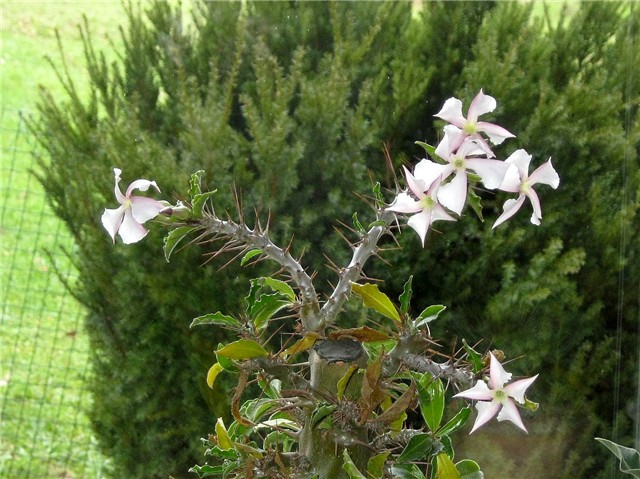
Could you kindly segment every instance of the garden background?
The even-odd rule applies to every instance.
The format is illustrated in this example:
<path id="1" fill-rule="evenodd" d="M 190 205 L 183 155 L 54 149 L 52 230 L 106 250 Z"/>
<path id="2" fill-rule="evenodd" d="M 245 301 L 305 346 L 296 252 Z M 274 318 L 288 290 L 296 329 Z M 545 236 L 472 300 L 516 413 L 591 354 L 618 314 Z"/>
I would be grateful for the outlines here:
<path id="1" fill-rule="evenodd" d="M 345 221 L 354 210 L 367 211 L 352 191 L 367 195 L 372 171 L 391 189 L 393 182 L 384 166 L 383 141 L 397 168 L 421 155 L 413 140 L 434 140 L 439 125 L 431 118 L 448 96 L 469 100 L 481 86 L 499 101 L 498 121 L 517 133 L 539 163 L 551 155 L 563 181 L 557 197 L 543 197 L 543 226 L 529 233 L 526 215 L 497 234 L 467 215 L 456 229 L 432 236 L 428 250 L 418 250 L 409 234 L 400 239 L 406 250 L 389 258 L 403 265 L 397 278 L 372 270 L 394 292 L 413 271 L 423 303 L 444 303 L 450 308 L 438 334 L 454 341 L 463 337 L 522 356 L 514 363 L 520 374 L 540 372 L 543 377 L 533 399 L 542 402 L 541 412 L 526 419 L 532 433 L 527 438 L 499 425 L 473 436 L 458 452 L 478 460 L 489 477 L 571 477 L 615 477 L 615 464 L 591 438 L 597 434 L 631 445 L 637 437 L 640 320 L 638 316 L 638 101 L 640 97 L 638 15 L 632 3 L 592 2 L 563 6 L 504 2 L 425 2 L 420 13 L 406 3 L 271 4 L 249 3 L 242 22 L 238 3 L 135 3 L 128 9 L 117 3 L 4 2 L 2 6 L 2 336 L 0 476 L 5 477 L 186 477 L 185 469 L 202 459 L 198 438 L 210 432 L 225 403 L 221 389 L 210 394 L 202 384 L 217 339 L 212 331 L 188 332 L 189 319 L 210 310 L 239 308 L 224 291 L 236 287 L 242 297 L 247 272 L 231 267 L 220 276 L 215 265 L 200 269 L 200 252 L 183 253 L 172 265 L 162 265 L 160 235 L 129 250 L 111 245 L 98 220 L 101 209 L 112 202 L 111 167 L 122 166 L 127 178 L 153 177 L 170 193 L 184 189 L 189 173 L 206 166 L 209 185 L 220 187 L 234 180 L 244 189 L 246 203 L 268 204 L 280 222 L 274 234 L 285 239 L 300 225 L 310 233 L 296 236 L 298 247 L 323 243 L 325 254 L 336 255 L 341 245 L 331 233 L 336 218 Z M 483 196 L 488 212 L 497 210 L 501 201 Z M 309 255 L 309 264 L 322 271 L 323 256 Z M 320 203 L 322 211 L 301 211 L 300 204 Z M 58 30 L 67 62 L 62 61 L 54 29 Z M 84 38 L 77 27 L 87 14 Z M 38 85 L 44 85 L 50 96 L 39 97 Z M 232 201 L 225 189 L 219 201 Z M 60 76 L 43 57 L 49 55 Z"/>

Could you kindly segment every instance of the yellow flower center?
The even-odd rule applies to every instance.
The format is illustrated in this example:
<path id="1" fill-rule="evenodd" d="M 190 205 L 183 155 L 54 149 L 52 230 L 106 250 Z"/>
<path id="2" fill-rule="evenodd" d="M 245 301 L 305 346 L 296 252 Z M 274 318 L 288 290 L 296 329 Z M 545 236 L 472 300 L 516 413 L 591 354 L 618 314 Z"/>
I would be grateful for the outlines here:
<path id="1" fill-rule="evenodd" d="M 463 131 L 468 134 L 471 135 L 477 133 L 477 126 L 476 122 L 468 121 L 467 121 L 464 126 Z"/>
<path id="2" fill-rule="evenodd" d="M 465 165 L 465 159 L 462 157 L 458 156 L 454 156 L 453 161 L 452 163 L 455 168 L 459 170 L 460 169 L 464 169 Z"/>
<path id="3" fill-rule="evenodd" d="M 504 391 L 500 389 L 496 390 L 494 390 L 494 396 L 497 401 L 502 402 L 508 398 L 508 394 Z"/>
<path id="4" fill-rule="evenodd" d="M 432 209 L 435 205 L 436 203 L 437 202 L 430 197 L 428 196 L 421 200 L 421 204 L 424 210 L 428 210 Z"/>

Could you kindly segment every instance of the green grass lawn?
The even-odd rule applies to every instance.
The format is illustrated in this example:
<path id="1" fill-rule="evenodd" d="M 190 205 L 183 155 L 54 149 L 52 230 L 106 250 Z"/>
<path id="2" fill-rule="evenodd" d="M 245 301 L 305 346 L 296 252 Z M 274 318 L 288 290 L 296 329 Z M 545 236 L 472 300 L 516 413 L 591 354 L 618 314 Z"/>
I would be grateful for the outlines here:
<path id="1" fill-rule="evenodd" d="M 118 38 L 117 26 L 126 20 L 120 2 L 6 2 L 2 2 L 2 50 L 0 65 L 2 69 L 1 164 L 1 194 L 2 202 L 0 232 L 2 262 L 1 281 L 2 287 L 0 381 L 0 409 L 2 425 L 0 440 L 0 478 L 100 478 L 105 460 L 98 452 L 85 411 L 90 399 L 84 383 L 88 370 L 88 342 L 83 332 L 81 308 L 66 291 L 55 273 L 54 263 L 65 277 L 73 281 L 74 271 L 61 250 L 74 247 L 63 226 L 46 205 L 43 191 L 29 171 L 34 165 L 32 152 L 34 145 L 22 117 L 34 114 L 40 84 L 59 96 L 65 93 L 44 56 L 49 56 L 56 65 L 62 65 L 55 30 L 60 33 L 69 72 L 79 86 L 86 85 L 81 37 L 77 26 L 86 14 L 97 47 L 113 54 L 108 37 Z"/>

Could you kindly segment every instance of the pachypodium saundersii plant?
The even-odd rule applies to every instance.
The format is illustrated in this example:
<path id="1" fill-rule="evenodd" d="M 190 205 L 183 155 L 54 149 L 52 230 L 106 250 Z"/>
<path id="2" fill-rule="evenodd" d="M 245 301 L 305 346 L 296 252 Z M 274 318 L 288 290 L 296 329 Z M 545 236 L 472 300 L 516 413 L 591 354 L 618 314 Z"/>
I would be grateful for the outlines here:
<path id="1" fill-rule="evenodd" d="M 219 375 L 234 375 L 238 380 L 231 399 L 232 423 L 217 419 L 215 433 L 204 440 L 209 463 L 191 468 L 199 477 L 328 479 L 405 478 L 477 479 L 484 476 L 473 460 L 455 462 L 451 435 L 463 427 L 472 414 L 473 402 L 478 413 L 471 433 L 492 419 L 507 420 L 526 432 L 518 407 L 535 411 L 537 405 L 524 396 L 537 376 L 513 381 L 501 364 L 505 354 L 498 350 L 481 355 L 463 339 L 461 348 L 451 356 L 441 354 L 429 326 L 446 308 L 441 305 L 430 306 L 416 316 L 411 313 L 412 277 L 408 279 L 396 302 L 367 280 L 362 270 L 370 257 L 382 254 L 381 239 L 398 233 L 398 215 L 409 215 L 407 224 L 417 232 L 424 247 L 431 225 L 438 220 L 457 221 L 467 201 L 482 219 L 480 203 L 472 188 L 477 185 L 519 194 L 516 199 L 507 200 L 494 228 L 514 215 L 528 197 L 533 207 L 531 222 L 539 226 L 542 215 L 539 199 L 532 187 L 542 183 L 557 189 L 560 180 L 549 160 L 528 176 L 531 156 L 519 149 L 502 162 L 490 148 L 515 135 L 495 124 L 478 121 L 478 116 L 495 110 L 496 100 L 480 91 L 463 117 L 461 100 L 450 98 L 437 116 L 447 121 L 442 141 L 435 147 L 419 141 L 429 156 L 417 163 L 413 170 L 404 169 L 408 189 L 399 192 L 387 203 L 378 184 L 374 189 L 375 220 L 366 228 L 354 217 L 356 238 L 350 263 L 336 270 L 337 282 L 327 299 L 320 299 L 312 277 L 297 259 L 270 239 L 267 228 L 247 226 L 240 211 L 237 220 L 217 216 L 213 202 L 215 191 L 202 191 L 201 172 L 192 175 L 186 204 L 172 206 L 163 201 L 132 195 L 133 190 L 159 189 L 153 181 L 135 180 L 123 195 L 118 187 L 121 171 L 115 168 L 117 210 L 106 210 L 101 221 L 113 239 L 118 232 L 126 244 L 140 240 L 147 234 L 143 224 L 152 219 L 170 226 L 164 245 L 167 260 L 184 239 L 216 245 L 215 254 L 234 251 L 243 266 L 268 258 L 278 266 L 276 274 L 251 280 L 245 300 L 246 314 L 239 318 L 216 311 L 194 319 L 191 326 L 212 325 L 235 332 L 237 340 L 219 346 L 206 377 L 211 388 Z M 340 321 L 345 302 L 354 295 L 375 312 L 370 324 L 348 328 Z M 269 328 L 277 318 L 295 317 L 290 330 Z M 257 384 L 260 394 L 253 397 L 246 392 L 248 384 Z"/>

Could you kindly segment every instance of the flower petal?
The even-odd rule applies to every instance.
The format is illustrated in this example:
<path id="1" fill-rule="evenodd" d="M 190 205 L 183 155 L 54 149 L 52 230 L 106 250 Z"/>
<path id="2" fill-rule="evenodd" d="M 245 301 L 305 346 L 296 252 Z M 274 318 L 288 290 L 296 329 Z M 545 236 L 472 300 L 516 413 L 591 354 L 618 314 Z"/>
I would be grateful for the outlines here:
<path id="1" fill-rule="evenodd" d="M 442 220 L 447 221 L 457 221 L 457 219 L 449 214 L 439 203 L 433 206 L 431 213 L 431 223 Z"/>
<path id="2" fill-rule="evenodd" d="M 501 421 L 508 420 L 524 431 L 527 432 L 519 413 L 515 402 L 510 399 L 506 399 L 502 404 L 503 406 L 498 415 L 496 420 Z"/>
<path id="3" fill-rule="evenodd" d="M 503 367 L 500 362 L 496 359 L 494 355 L 490 352 L 490 373 L 489 386 L 495 390 L 499 389 L 503 389 L 504 384 L 511 380 L 512 374 L 505 371 Z"/>
<path id="4" fill-rule="evenodd" d="M 494 396 L 492 392 L 484 381 L 480 380 L 471 388 L 456 394 L 452 397 L 461 397 L 474 400 L 489 401 L 493 400 Z"/>
<path id="5" fill-rule="evenodd" d="M 444 120 L 460 128 L 463 128 L 466 121 L 462 113 L 462 104 L 461 100 L 452 97 L 446 100 L 442 108 L 435 116 Z"/>
<path id="6" fill-rule="evenodd" d="M 525 404 L 525 393 L 529 386 L 537 379 L 538 375 L 530 378 L 526 378 L 518 380 L 504 387 L 504 391 L 511 397 L 521 404 Z"/>
<path id="7" fill-rule="evenodd" d="M 443 159 L 448 159 L 458 148 L 468 136 L 468 134 L 454 125 L 449 124 L 444 127 L 444 136 L 436 148 L 435 153 Z"/>
<path id="8" fill-rule="evenodd" d="M 424 191 L 426 191 L 433 186 L 434 182 L 440 178 L 445 179 L 453 170 L 450 165 L 439 164 L 427 159 L 424 159 L 416 164 L 412 177 L 416 180 L 421 181 L 425 186 Z M 406 180 L 410 180 L 408 176 Z"/>
<path id="9" fill-rule="evenodd" d="M 529 184 L 533 185 L 539 183 L 548 185 L 555 189 L 559 186 L 560 179 L 558 174 L 551 164 L 551 158 L 549 160 L 537 168 L 529 177 Z"/>
<path id="10" fill-rule="evenodd" d="M 424 246 L 429 227 L 431 223 L 431 211 L 427 210 L 423 210 L 418 213 L 412 216 L 408 219 L 407 224 L 415 230 L 421 238 L 422 244 Z"/>
<path id="11" fill-rule="evenodd" d="M 524 201 L 525 197 L 522 193 L 517 200 L 511 199 L 508 200 L 504 203 L 503 208 L 504 212 L 495 222 L 492 228 L 496 228 L 496 227 L 516 214 L 521 207 Z"/>
<path id="12" fill-rule="evenodd" d="M 491 152 L 487 144 L 487 148 L 482 144 L 483 140 L 480 135 L 474 135 L 470 137 L 469 136 L 465 137 L 463 143 L 462 141 L 456 152 L 456 156 L 459 157 L 466 158 L 470 156 L 484 155 L 488 155 L 487 150 L 488 149 L 490 154 Z"/>
<path id="13" fill-rule="evenodd" d="M 452 180 L 446 184 L 442 185 L 439 189 L 438 194 L 438 200 L 441 204 L 459 215 L 460 215 L 465 204 L 467 193 L 467 175 L 466 171 L 458 171 Z"/>
<path id="14" fill-rule="evenodd" d="M 532 224 L 539 225 L 541 221 L 542 217 L 541 207 L 539 199 L 536 192 L 532 188 L 528 188 L 525 194 L 529 198 L 533 208 L 533 213 L 530 220 Z"/>
<path id="15" fill-rule="evenodd" d="M 505 161 L 506 163 L 515 165 L 518 169 L 520 173 L 521 181 L 524 182 L 528 178 L 528 174 L 529 166 L 532 156 L 527 153 L 524 149 L 518 149 L 511 154 Z"/>
<path id="16" fill-rule="evenodd" d="M 125 197 L 122 193 L 119 187 L 119 182 L 121 181 L 121 177 L 120 176 L 122 172 L 123 171 L 118 168 L 114 168 L 113 170 L 115 178 L 115 185 L 114 190 L 115 196 L 118 202 L 121 204 L 124 202 Z"/>
<path id="17" fill-rule="evenodd" d="M 496 415 L 500 409 L 501 405 L 498 401 L 492 401 L 490 402 L 477 402 L 475 406 L 478 412 L 478 415 L 475 422 L 470 434 L 489 421 Z"/>
<path id="18" fill-rule="evenodd" d="M 472 170 L 480 176 L 484 185 L 488 188 L 495 189 L 501 185 L 505 177 L 510 165 L 509 165 L 502 161 L 482 158 L 473 158 L 466 160 L 467 168 Z"/>
<path id="19" fill-rule="evenodd" d="M 129 244 L 137 242 L 144 238 L 148 232 L 142 225 L 135 220 L 130 209 L 125 209 L 124 218 L 118 232 L 125 244 Z"/>
<path id="20" fill-rule="evenodd" d="M 396 197 L 393 203 L 387 208 L 388 210 L 400 213 L 416 213 L 422 210 L 422 206 L 420 201 L 416 201 L 415 199 L 405 192 L 400 192 Z"/>
<path id="21" fill-rule="evenodd" d="M 520 191 L 520 189 L 522 182 L 519 170 L 517 166 L 513 164 L 509 163 L 503 162 L 507 165 L 507 169 L 505 173 L 504 177 L 501 183 L 498 188 L 503 191 L 511 192 L 515 193 Z"/>
<path id="22" fill-rule="evenodd" d="M 132 182 L 128 187 L 125 196 L 130 197 L 133 191 L 133 190 L 137 189 L 141 191 L 148 191 L 149 187 L 153 187 L 159 192 L 161 192 L 155 181 L 151 181 L 143 179 L 139 179 Z"/>
<path id="23" fill-rule="evenodd" d="M 515 135 L 499 125 L 487 122 L 477 122 L 477 131 L 483 131 L 487 135 L 492 143 L 496 145 L 500 145 L 505 139 L 515 137 Z"/>
<path id="24" fill-rule="evenodd" d="M 473 122 L 477 122 L 477 118 L 481 115 L 486 113 L 491 112 L 496 108 L 497 104 L 495 99 L 489 95 L 485 95 L 481 89 L 472 101 L 469 108 L 468 113 L 468 120 Z"/>
<path id="25" fill-rule="evenodd" d="M 405 178 L 408 186 L 410 190 L 419 200 L 424 198 L 426 196 L 425 193 L 428 189 L 430 185 L 421 179 L 416 178 L 406 167 L 403 167 L 405 172 Z"/>
<path id="26" fill-rule="evenodd" d="M 131 210 L 133 217 L 138 223 L 142 224 L 151 219 L 155 218 L 165 207 L 163 204 L 158 201 L 151 198 L 138 196 L 133 196 L 131 199 Z"/>
<path id="27" fill-rule="evenodd" d="M 115 236 L 122 223 L 124 216 L 124 208 L 122 206 L 116 209 L 105 209 L 105 210 L 101 218 L 101 222 L 112 238 L 115 243 Z"/>

